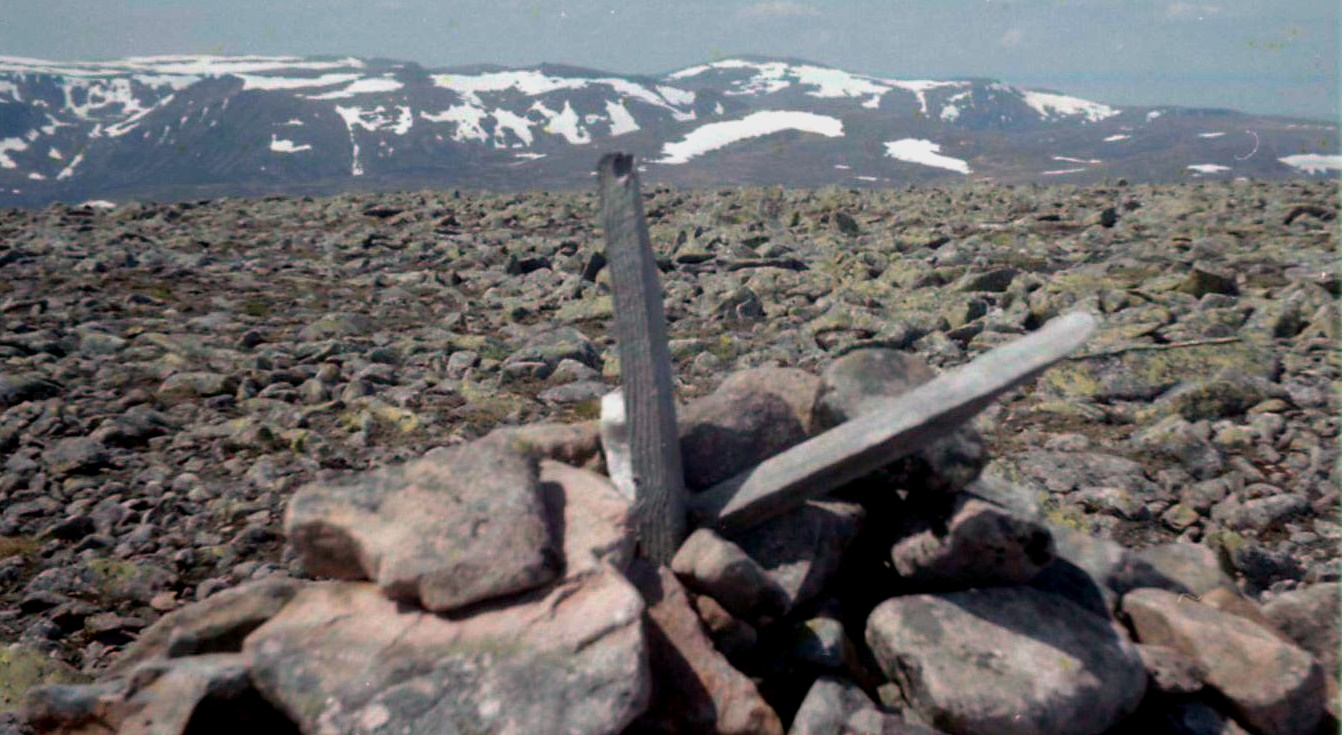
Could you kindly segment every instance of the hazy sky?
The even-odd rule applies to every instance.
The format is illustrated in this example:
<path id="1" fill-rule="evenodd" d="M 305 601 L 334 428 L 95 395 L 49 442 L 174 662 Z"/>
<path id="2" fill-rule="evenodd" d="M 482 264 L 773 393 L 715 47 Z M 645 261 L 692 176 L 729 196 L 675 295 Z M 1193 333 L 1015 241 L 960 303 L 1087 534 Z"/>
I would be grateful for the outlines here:
<path id="1" fill-rule="evenodd" d="M 196 53 L 376 56 L 442 66 L 482 62 L 509 65 L 563 62 L 623 73 L 658 73 L 742 53 L 798 57 L 861 72 L 904 78 L 990 77 L 1016 84 L 1050 88 L 1108 103 L 1217 107 L 1336 120 L 1339 114 L 1339 0 L 891 0 L 798 0 L 701 2 L 694 0 L 313 0 L 0 0 L 0 54 L 60 60 L 95 60 L 137 55 Z"/>

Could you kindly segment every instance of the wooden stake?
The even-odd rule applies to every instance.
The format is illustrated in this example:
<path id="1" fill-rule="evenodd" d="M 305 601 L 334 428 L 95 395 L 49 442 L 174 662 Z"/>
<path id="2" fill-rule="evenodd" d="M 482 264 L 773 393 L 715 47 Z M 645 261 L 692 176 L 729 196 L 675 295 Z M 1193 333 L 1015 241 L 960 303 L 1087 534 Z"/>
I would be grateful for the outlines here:
<path id="1" fill-rule="evenodd" d="M 622 386 L 628 426 L 637 523 L 642 554 L 657 564 L 668 565 L 685 537 L 686 519 L 684 482 L 673 393 L 671 362 L 668 348 L 660 282 L 644 216 L 634 158 L 628 153 L 610 153 L 602 157 L 598 165 L 599 185 L 607 259 L 611 277 Z"/>

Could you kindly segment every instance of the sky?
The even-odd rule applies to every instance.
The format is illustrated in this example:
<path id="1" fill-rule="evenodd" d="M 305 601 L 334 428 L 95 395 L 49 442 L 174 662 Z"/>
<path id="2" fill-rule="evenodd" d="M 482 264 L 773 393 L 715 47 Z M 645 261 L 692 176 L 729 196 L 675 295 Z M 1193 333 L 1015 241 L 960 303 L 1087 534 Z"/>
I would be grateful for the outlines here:
<path id="1" fill-rule="evenodd" d="M 852 71 L 902 79 L 992 78 L 1022 86 L 1051 89 L 1115 105 L 1210 107 L 1338 121 L 1339 115 L 1339 0 L 891 0 L 657 0 L 11 0 L 0 0 L 0 55 L 56 60 L 99 60 L 169 54 L 351 55 L 413 61 L 430 68 L 480 63 L 519 66 L 559 62 L 625 74 L 659 73 L 743 54 L 799 58 Z"/>

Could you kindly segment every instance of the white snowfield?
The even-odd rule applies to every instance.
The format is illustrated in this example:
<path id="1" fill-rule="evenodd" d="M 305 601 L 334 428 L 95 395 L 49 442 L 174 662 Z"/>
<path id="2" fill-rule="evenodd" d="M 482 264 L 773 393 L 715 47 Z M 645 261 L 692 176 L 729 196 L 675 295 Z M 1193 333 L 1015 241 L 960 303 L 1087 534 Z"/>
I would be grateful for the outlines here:
<path id="1" fill-rule="evenodd" d="M 1045 118 L 1050 118 L 1062 116 L 1080 116 L 1091 122 L 1097 122 L 1118 115 L 1121 111 L 1107 105 L 1065 95 L 1025 90 L 1021 90 L 1024 102 Z"/>
<path id="2" fill-rule="evenodd" d="M 1281 162 L 1310 174 L 1323 173 L 1330 171 L 1342 171 L 1342 155 L 1314 154 L 1297 154 L 1277 159 Z"/>
<path id="3" fill-rule="evenodd" d="M 665 164 L 683 164 L 695 157 L 740 141 L 763 136 L 787 130 L 794 130 L 818 134 L 828 137 L 839 137 L 843 135 L 843 122 L 834 117 L 799 111 L 771 110 L 756 112 L 738 120 L 710 123 L 704 125 L 691 132 L 679 141 L 665 144 L 662 152 L 664 157 L 654 162 Z"/>
<path id="4" fill-rule="evenodd" d="M 933 167 L 946 169 L 967 175 L 972 172 L 966 161 L 939 154 L 941 145 L 925 139 L 907 138 L 895 141 L 885 142 L 886 155 L 897 160 Z"/>
<path id="5" fill-rule="evenodd" d="M 1230 167 L 1218 164 L 1205 163 L 1207 164 L 1189 164 L 1187 168 L 1201 174 L 1211 174 L 1222 173 L 1231 170 Z"/>

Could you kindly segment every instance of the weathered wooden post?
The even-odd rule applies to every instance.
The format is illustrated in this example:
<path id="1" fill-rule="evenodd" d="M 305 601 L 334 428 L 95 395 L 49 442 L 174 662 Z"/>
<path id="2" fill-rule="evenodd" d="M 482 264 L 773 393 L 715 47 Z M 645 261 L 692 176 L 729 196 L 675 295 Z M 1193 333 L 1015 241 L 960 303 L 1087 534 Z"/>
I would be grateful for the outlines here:
<path id="1" fill-rule="evenodd" d="M 622 388 L 628 426 L 637 526 L 642 554 L 657 564 L 669 564 L 684 537 L 686 524 L 685 493 L 674 401 L 671 366 L 659 277 L 644 217 L 634 157 L 625 153 L 604 154 L 598 165 L 599 185 L 606 252 L 611 277 Z"/>

